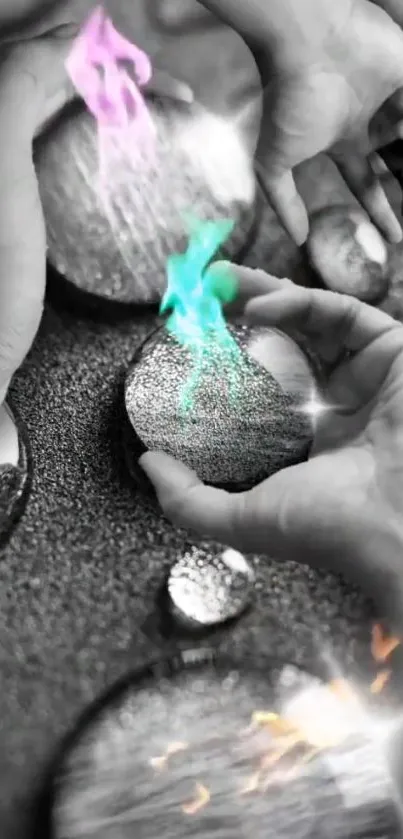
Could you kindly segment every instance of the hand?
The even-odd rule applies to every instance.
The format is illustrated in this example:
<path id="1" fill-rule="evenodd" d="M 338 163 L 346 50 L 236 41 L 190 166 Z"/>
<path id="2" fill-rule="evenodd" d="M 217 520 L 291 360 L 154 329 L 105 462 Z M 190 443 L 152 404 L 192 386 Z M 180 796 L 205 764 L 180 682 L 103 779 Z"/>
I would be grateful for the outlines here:
<path id="1" fill-rule="evenodd" d="M 4 400 L 11 377 L 22 362 L 36 334 L 42 314 L 46 271 L 46 237 L 32 156 L 32 141 L 51 117 L 76 95 L 65 72 L 65 59 L 84 19 L 94 4 L 91 0 L 75 0 L 59 3 L 40 3 L 33 0 L 0 0 L 0 42 L 5 56 L 0 66 L 0 356 L 0 406 Z M 155 73 L 152 88 L 176 98 L 187 99 L 192 96 L 189 88 L 161 71 Z M 138 46 L 146 47 L 146 39 L 139 34 Z M 19 26 L 13 23 L 12 16 L 19 13 Z M 29 11 L 33 12 L 32 16 L 24 17 Z"/>
<path id="2" fill-rule="evenodd" d="M 401 0 L 371 0 L 376 5 L 383 9 L 399 26 L 403 27 L 403 8 Z"/>
<path id="3" fill-rule="evenodd" d="M 386 314 L 351 297 L 326 291 L 306 289 L 257 271 L 232 266 L 245 304 L 244 315 L 248 323 L 275 327 L 286 332 L 298 331 L 306 335 L 313 349 L 327 365 L 336 365 L 326 384 L 325 399 L 333 408 L 324 414 L 318 424 L 309 460 L 299 465 L 284 469 L 250 491 L 234 494 L 202 484 L 195 473 L 166 454 L 151 452 L 140 457 L 140 464 L 154 484 L 162 509 L 174 523 L 242 551 L 262 553 L 343 573 L 377 598 L 385 613 L 403 629 L 403 451 L 403 327 Z M 345 351 L 352 353 L 350 358 L 337 362 Z"/>
<path id="4" fill-rule="evenodd" d="M 351 190 L 382 233 L 392 242 L 398 242 L 403 234 L 374 171 L 377 161 L 376 150 L 398 138 L 403 130 L 403 102 L 399 92 L 403 85 L 403 34 L 386 12 L 368 0 L 356 0 L 330 4 L 324 0 L 305 0 L 299 4 L 301 18 L 287 36 L 287 23 L 282 24 L 282 38 L 273 31 L 274 12 L 278 12 L 275 0 L 260 0 L 242 4 L 234 0 L 203 0 L 203 4 L 214 10 L 243 35 L 256 57 L 265 91 L 265 106 L 257 155 L 261 176 L 274 209 L 297 244 L 302 244 L 307 238 L 309 225 L 305 205 L 298 193 L 292 175 L 294 168 L 321 152 L 328 152 Z M 290 0 L 281 7 L 295 6 L 294 0 Z"/>

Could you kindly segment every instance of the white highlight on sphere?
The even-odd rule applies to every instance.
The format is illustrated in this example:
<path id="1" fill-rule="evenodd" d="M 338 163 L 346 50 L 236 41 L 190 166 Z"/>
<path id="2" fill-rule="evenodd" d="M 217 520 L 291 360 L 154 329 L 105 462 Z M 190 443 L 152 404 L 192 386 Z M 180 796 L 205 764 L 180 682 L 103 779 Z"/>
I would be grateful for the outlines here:
<path id="1" fill-rule="evenodd" d="M 200 111 L 191 122 L 177 132 L 175 140 L 183 151 L 197 166 L 203 174 L 215 199 L 225 205 L 234 202 L 249 204 L 253 202 L 255 191 L 255 182 L 251 157 L 242 138 L 241 132 L 234 120 L 229 117 L 225 118 L 205 111 Z"/>
<path id="2" fill-rule="evenodd" d="M 373 225 L 366 221 L 362 221 L 358 226 L 355 233 L 355 238 L 369 259 L 383 266 L 387 261 L 387 248 L 380 235 Z"/>
<path id="3" fill-rule="evenodd" d="M 239 552 L 232 548 L 228 548 L 223 551 L 221 558 L 225 565 L 231 570 L 237 573 L 244 574 L 251 577 L 253 576 L 251 573 L 251 569 L 244 556 Z"/>

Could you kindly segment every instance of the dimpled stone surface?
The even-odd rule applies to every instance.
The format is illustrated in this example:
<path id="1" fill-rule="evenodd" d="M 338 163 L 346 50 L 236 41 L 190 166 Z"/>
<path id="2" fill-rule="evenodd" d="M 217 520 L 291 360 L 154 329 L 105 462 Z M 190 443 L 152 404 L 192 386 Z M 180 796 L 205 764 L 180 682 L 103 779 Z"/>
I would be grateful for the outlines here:
<path id="1" fill-rule="evenodd" d="M 231 484 L 240 487 L 252 485 L 284 467 L 303 460 L 307 455 L 312 436 L 311 422 L 299 409 L 308 395 L 313 382 L 313 373 L 298 346 L 287 337 L 273 331 L 236 326 L 230 329 L 241 351 L 244 363 L 236 381 L 236 404 L 228 399 L 227 380 L 224 374 L 206 375 L 195 393 L 193 408 L 185 422 L 180 412 L 181 390 L 192 369 L 190 356 L 163 328 L 147 341 L 127 374 L 125 398 L 129 419 L 138 437 L 148 449 L 160 449 L 180 459 L 197 472 L 201 479 L 214 484 Z M 265 337 L 273 339 L 268 348 L 278 346 L 279 350 L 272 360 L 265 346 Z M 284 381 L 285 390 L 269 371 L 272 362 L 280 381 Z M 294 380 L 292 375 L 293 365 L 298 373 Z M 267 370 L 257 359 L 267 364 Z"/>
<path id="2" fill-rule="evenodd" d="M 361 210 L 349 207 L 338 206 L 318 211 L 312 216 L 307 246 L 311 263 L 329 289 L 354 296 L 364 301 L 370 302 L 379 300 L 387 293 L 389 281 L 388 276 L 388 252 L 385 244 L 379 233 Z"/>
<path id="3" fill-rule="evenodd" d="M 37 156 L 37 170 L 47 230 L 49 260 L 59 272 L 82 290 L 100 297 L 124 303 L 149 303 L 158 301 L 166 285 L 166 260 L 170 254 L 186 247 L 187 233 L 183 214 L 191 212 L 201 219 L 230 218 L 237 224 L 222 254 L 233 258 L 245 244 L 255 217 L 255 191 L 251 159 L 234 127 L 199 106 L 187 109 L 161 102 L 148 104 L 156 130 L 154 154 L 147 154 L 138 149 L 130 157 L 124 147 L 115 140 L 108 147 L 109 163 L 107 192 L 109 205 L 108 212 L 100 196 L 99 151 L 96 123 L 89 113 L 77 108 L 59 121 L 42 143 Z"/>
<path id="4" fill-rule="evenodd" d="M 179 623 L 209 626 L 223 622 L 240 615 L 249 603 L 251 598 L 254 575 L 252 568 L 238 551 L 223 548 L 222 552 L 213 552 L 198 546 L 193 546 L 172 566 L 168 579 L 167 586 L 173 615 Z"/>

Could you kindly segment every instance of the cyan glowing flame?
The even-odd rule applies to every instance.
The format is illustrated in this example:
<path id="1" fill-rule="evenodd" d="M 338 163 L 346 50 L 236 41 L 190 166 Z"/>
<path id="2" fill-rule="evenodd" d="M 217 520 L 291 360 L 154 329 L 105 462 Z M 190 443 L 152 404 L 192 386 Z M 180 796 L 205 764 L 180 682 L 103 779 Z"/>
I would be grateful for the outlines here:
<path id="1" fill-rule="evenodd" d="M 229 303 L 236 297 L 237 284 L 230 271 L 220 274 L 220 284 L 207 270 L 209 263 L 234 229 L 233 220 L 205 221 L 187 217 L 190 235 L 188 247 L 184 253 L 171 255 L 167 262 L 167 288 L 160 307 L 160 314 L 172 311 L 165 325 L 173 337 L 189 351 L 193 362 L 193 371 L 181 394 L 181 410 L 187 412 L 191 409 L 197 387 L 201 384 L 205 377 L 213 374 L 221 379 L 226 374 L 230 385 L 230 396 L 235 397 L 237 390 L 237 376 L 242 360 L 241 351 L 228 329 L 222 309 L 223 303 Z"/>
<path id="2" fill-rule="evenodd" d="M 132 119 L 149 122 L 149 115 L 142 95 L 139 89 L 150 81 L 152 74 L 152 68 L 150 60 L 146 54 L 119 34 L 101 6 L 98 6 L 88 19 L 74 43 L 66 64 L 67 71 L 76 89 L 97 121 L 99 125 L 125 127 Z M 123 63 L 131 67 L 134 78 L 130 76 Z"/>

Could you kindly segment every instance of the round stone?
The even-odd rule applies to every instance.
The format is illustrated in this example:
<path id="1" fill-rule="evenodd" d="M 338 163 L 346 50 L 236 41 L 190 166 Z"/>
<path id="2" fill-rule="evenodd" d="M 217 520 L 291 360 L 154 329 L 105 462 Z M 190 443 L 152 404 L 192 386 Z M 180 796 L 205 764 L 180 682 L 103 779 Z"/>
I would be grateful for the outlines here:
<path id="1" fill-rule="evenodd" d="M 203 481 L 237 491 L 251 487 L 281 469 L 306 459 L 313 438 L 313 422 L 309 407 L 317 388 L 314 370 L 305 354 L 291 338 L 273 329 L 230 326 L 228 330 L 237 354 L 228 359 L 228 365 L 214 358 L 197 383 L 189 411 L 183 412 L 183 395 L 194 376 L 193 362 L 188 351 L 176 342 L 164 327 L 151 335 L 137 352 L 126 376 L 125 401 L 129 424 L 127 431 L 126 450 L 130 465 L 135 464 L 141 452 L 151 449 L 161 450 L 179 459 L 195 471 Z"/>
<path id="2" fill-rule="evenodd" d="M 14 409 L 12 410 L 9 404 L 4 403 L 0 407 L 0 548 L 8 539 L 13 528 L 23 511 L 29 487 L 30 477 L 30 463 L 27 434 L 26 430 Z"/>
<path id="3" fill-rule="evenodd" d="M 184 250 L 189 239 L 184 215 L 189 212 L 201 220 L 227 218 L 235 222 L 234 231 L 220 254 L 228 259 L 241 258 L 248 248 L 257 223 L 254 180 L 252 159 L 235 124 L 209 112 L 199 105 L 185 106 L 150 99 L 148 106 L 156 131 L 155 146 L 150 153 L 138 147 L 132 155 L 133 138 L 129 144 L 116 137 L 108 140 L 108 184 L 103 196 L 100 186 L 99 165 L 99 142 L 96 121 L 83 107 L 73 106 L 49 131 L 39 146 L 36 162 L 41 198 L 46 222 L 49 262 L 57 270 L 55 294 L 69 291 L 84 302 L 134 305 L 157 303 L 166 288 L 166 263 L 169 255 Z"/>
<path id="4" fill-rule="evenodd" d="M 211 839 L 241 839 L 247 835 L 262 839 L 338 839 L 342 835 L 357 839 L 368 834 L 368 825 L 373 836 L 397 837 L 399 820 L 396 798 L 387 770 L 378 731 L 362 724 L 366 714 L 349 713 L 348 703 L 327 685 L 291 664 L 269 661 L 255 668 L 253 658 L 243 664 L 208 653 L 190 651 L 172 660 L 159 662 L 142 674 L 131 674 L 90 707 L 55 760 L 43 796 L 42 820 L 34 819 L 34 837 L 48 836 L 43 824 L 52 825 L 51 839 L 121 839 L 165 837 Z"/>
<path id="5" fill-rule="evenodd" d="M 175 620 L 186 627 L 210 627 L 225 622 L 241 615 L 251 602 L 253 591 L 254 573 L 252 568 L 241 553 L 228 547 L 219 552 L 206 548 L 193 546 L 172 566 L 167 582 L 170 610 Z"/>
<path id="6" fill-rule="evenodd" d="M 388 252 L 387 247 L 379 232 L 361 209 L 342 206 L 334 206 L 317 212 L 311 217 L 310 233 L 307 243 L 308 254 L 313 267 L 330 290 L 351 295 L 367 302 L 375 302 L 381 300 L 387 293 L 389 284 L 388 267 Z"/>

